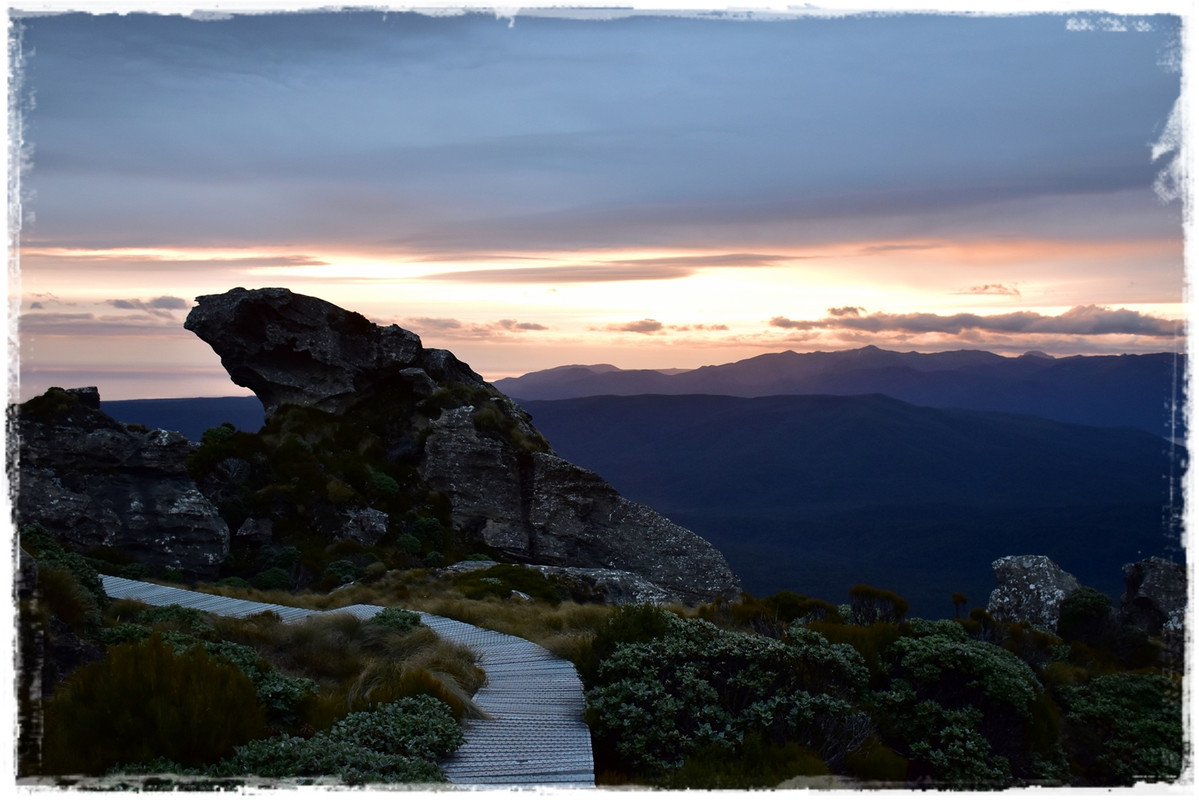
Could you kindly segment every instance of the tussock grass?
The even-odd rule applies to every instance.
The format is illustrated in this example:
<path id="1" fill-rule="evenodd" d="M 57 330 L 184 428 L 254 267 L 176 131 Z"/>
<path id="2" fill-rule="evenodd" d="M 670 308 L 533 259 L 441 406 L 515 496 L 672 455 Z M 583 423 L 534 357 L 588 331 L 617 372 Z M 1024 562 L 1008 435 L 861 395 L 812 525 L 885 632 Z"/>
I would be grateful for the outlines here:
<path id="1" fill-rule="evenodd" d="M 396 606 L 446 617 L 529 640 L 578 665 L 589 663 L 594 636 L 619 607 L 566 601 L 555 603 L 538 600 L 512 600 L 493 596 L 470 599 L 449 581 L 441 579 L 433 571 L 420 569 L 406 571 L 392 570 L 372 582 L 352 585 L 328 594 L 290 593 L 214 586 L 222 595 L 272 603 L 324 610 L 333 610 L 353 605 Z M 694 616 L 695 609 L 671 606 L 666 609 L 682 616 Z"/>
<path id="2" fill-rule="evenodd" d="M 439 638 L 431 629 L 421 626 L 404 631 L 359 618 L 349 613 L 318 614 L 295 623 L 283 623 L 276 614 L 266 613 L 243 618 L 216 617 L 213 624 L 217 637 L 252 647 L 281 673 L 315 679 L 321 688 L 310 715 L 317 729 L 350 711 L 360 710 L 416 694 L 428 694 L 449 703 L 458 718 L 482 716 L 482 712 L 471 699 L 487 678 L 477 666 L 475 654 L 465 647 Z"/>

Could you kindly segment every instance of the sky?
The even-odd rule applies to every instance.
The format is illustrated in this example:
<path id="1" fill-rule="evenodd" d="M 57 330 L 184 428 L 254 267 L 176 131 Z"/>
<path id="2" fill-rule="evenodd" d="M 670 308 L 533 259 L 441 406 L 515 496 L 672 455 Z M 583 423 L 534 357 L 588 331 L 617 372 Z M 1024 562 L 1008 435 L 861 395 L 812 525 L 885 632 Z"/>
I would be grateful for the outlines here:
<path id="1" fill-rule="evenodd" d="M 9 397 L 26 400 L 52 386 L 97 385 L 104 399 L 240 395 L 209 348 L 181 326 L 196 297 L 239 287 L 283 286 L 416 332 L 427 347 L 447 347 L 489 380 L 565 364 L 609 363 L 626 368 L 691 368 L 785 350 L 830 351 L 871 345 L 903 351 L 982 349 L 1013 356 L 1035 349 L 1055 356 L 1183 351 L 1187 310 L 1184 250 L 1189 186 L 1183 176 L 1183 4 L 1161 5 L 1168 13 L 975 13 L 776 14 L 522 11 L 518 13 L 284 12 L 265 14 L 41 14 L 32 2 L 10 20 L 10 67 L 19 81 L 9 123 L 19 134 L 19 186 L 9 197 L 19 266 L 8 278 L 18 343 Z"/>

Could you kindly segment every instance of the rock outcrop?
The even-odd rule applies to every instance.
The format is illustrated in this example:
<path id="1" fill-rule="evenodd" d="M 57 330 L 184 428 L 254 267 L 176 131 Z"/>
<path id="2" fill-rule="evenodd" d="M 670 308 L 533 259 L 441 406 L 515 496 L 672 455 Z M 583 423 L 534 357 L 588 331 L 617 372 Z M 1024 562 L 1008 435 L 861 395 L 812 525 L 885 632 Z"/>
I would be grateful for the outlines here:
<path id="1" fill-rule="evenodd" d="M 1050 630 L 1056 629 L 1062 603 L 1070 594 L 1081 587 L 1078 580 L 1063 570 L 1050 558 L 1041 555 L 1006 556 L 991 563 L 999 585 L 990 595 L 987 612 L 998 621 L 1007 622 L 1027 621 Z"/>
<path id="2" fill-rule="evenodd" d="M 263 404 L 268 417 L 286 403 L 340 414 L 393 392 L 428 398 L 436 389 L 438 380 L 483 386 L 484 380 L 447 351 L 423 349 L 418 336 L 397 326 L 378 327 L 363 316 L 315 298 L 278 288 L 251 290 L 237 288 L 223 294 L 202 296 L 183 325 L 215 349 L 233 382 L 254 392 Z"/>
<path id="3" fill-rule="evenodd" d="M 1188 596 L 1185 568 L 1181 565 L 1156 556 L 1124 566 L 1126 589 L 1120 601 L 1120 616 L 1126 623 L 1142 629 L 1151 635 L 1157 636 L 1165 632 L 1181 632 L 1184 626 Z"/>
<path id="4" fill-rule="evenodd" d="M 15 518 L 19 526 L 38 522 L 70 549 L 85 554 L 99 547 L 114 548 L 143 564 L 179 570 L 187 578 L 209 578 L 216 575 L 220 564 L 229 551 L 229 529 L 213 505 L 201 494 L 187 472 L 186 460 L 193 446 L 183 435 L 163 430 L 140 430 L 123 425 L 100 411 L 98 390 L 92 387 L 72 390 L 53 388 L 15 408 L 15 432 L 18 442 L 18 466 Z"/>
<path id="5" fill-rule="evenodd" d="M 644 506 L 622 497 L 600 477 L 556 457 L 527 414 L 448 351 L 423 349 L 418 336 L 397 326 L 376 326 L 360 315 L 285 289 L 237 290 L 199 298 L 184 325 L 213 347 L 234 382 L 253 390 L 262 402 L 269 421 L 289 405 L 352 416 L 379 437 L 391 463 L 411 465 L 430 494 L 448 500 L 453 527 L 468 538 L 511 560 L 550 566 L 618 570 L 632 573 L 662 589 L 663 597 L 691 602 L 736 596 L 740 585 L 722 555 L 705 540 Z M 375 515 L 349 537 L 365 543 L 387 524 Z"/>

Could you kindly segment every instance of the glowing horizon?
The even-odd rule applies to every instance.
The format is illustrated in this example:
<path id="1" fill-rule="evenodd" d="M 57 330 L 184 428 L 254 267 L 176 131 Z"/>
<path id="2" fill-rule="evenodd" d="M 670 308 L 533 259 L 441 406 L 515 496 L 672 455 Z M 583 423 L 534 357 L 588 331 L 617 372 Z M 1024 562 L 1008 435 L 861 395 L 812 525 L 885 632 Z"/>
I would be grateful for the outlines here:
<path id="1" fill-rule="evenodd" d="M 623 368 L 696 368 L 771 352 L 851 349 L 870 344 L 893 350 L 981 349 L 1012 356 L 1035 349 L 1055 356 L 1182 351 L 1186 307 L 1180 154 L 1181 18 L 1147 14 L 1117 28 L 1089 23 L 1087 14 L 972 17 L 925 14 L 796 18 L 754 23 L 647 16 L 598 22 L 531 13 L 509 22 L 482 13 L 443 17 L 365 11 L 245 16 L 203 21 L 160 15 L 23 17 L 19 21 L 23 58 L 21 118 L 33 152 L 22 185 L 21 271 L 9 294 L 20 309 L 20 399 L 61 384 L 98 385 L 106 398 L 187 396 L 227 381 L 215 355 L 181 326 L 194 298 L 235 288 L 286 287 L 416 332 L 427 347 L 448 348 L 490 380 L 568 364 L 610 363 Z"/>

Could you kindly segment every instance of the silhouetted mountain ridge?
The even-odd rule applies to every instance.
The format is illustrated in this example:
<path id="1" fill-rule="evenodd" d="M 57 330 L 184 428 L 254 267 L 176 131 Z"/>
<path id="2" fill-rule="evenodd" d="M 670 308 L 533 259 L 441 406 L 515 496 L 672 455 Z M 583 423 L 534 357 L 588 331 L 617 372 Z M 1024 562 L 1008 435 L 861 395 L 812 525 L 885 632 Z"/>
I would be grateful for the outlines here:
<path id="1" fill-rule="evenodd" d="M 1168 353 L 1141 355 L 1052 357 L 1033 352 L 1013 358 L 976 349 L 933 353 L 897 352 L 869 346 L 855 350 L 807 353 L 789 351 L 761 355 L 733 363 L 708 366 L 675 374 L 654 370 L 613 370 L 610 365 L 544 371 L 494 381 L 496 388 L 521 401 L 565 399 L 605 395 L 670 394 L 711 394 L 744 397 L 819 394 L 850 395 L 879 393 L 917 405 L 1029 414 L 1059 421 L 1101 426 L 1134 426 L 1161 436 L 1184 437 L 1182 426 L 1184 356 Z"/>

